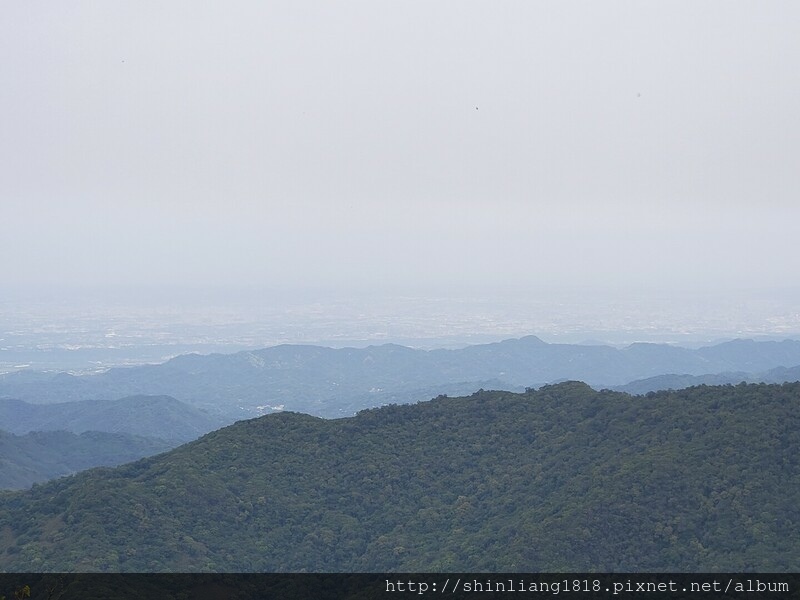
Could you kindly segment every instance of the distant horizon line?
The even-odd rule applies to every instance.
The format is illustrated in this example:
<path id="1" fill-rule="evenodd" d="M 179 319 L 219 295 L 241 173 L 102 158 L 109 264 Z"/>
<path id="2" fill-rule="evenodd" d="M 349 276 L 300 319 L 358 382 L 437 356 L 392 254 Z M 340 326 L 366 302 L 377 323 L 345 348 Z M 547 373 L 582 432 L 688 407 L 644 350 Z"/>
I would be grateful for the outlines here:
<path id="1" fill-rule="evenodd" d="M 0 364 L 0 376 L 24 370 L 43 373 L 65 373 L 75 375 L 84 375 L 90 373 L 100 373 L 116 368 L 133 368 L 148 365 L 161 365 L 179 357 L 192 356 L 208 357 L 213 355 L 232 356 L 237 354 L 257 352 L 286 346 L 293 347 L 318 348 L 333 350 L 359 350 L 389 346 L 401 347 L 413 351 L 429 352 L 443 350 L 452 351 L 473 347 L 522 341 L 528 338 L 534 338 L 545 345 L 584 346 L 605 347 L 622 350 L 638 344 L 647 345 L 667 346 L 689 350 L 696 350 L 700 348 L 713 347 L 737 341 L 758 343 L 775 342 L 800 342 L 800 332 L 788 336 L 772 335 L 765 335 L 742 337 L 724 337 L 703 342 L 698 341 L 684 345 L 679 342 L 641 340 L 616 344 L 597 340 L 587 340 L 579 342 L 548 341 L 535 334 L 527 334 L 516 337 L 505 337 L 490 341 L 443 346 L 423 347 L 406 345 L 393 340 L 377 343 L 373 340 L 363 340 L 363 344 L 355 340 L 342 340 L 342 345 L 323 342 L 288 342 L 241 348 L 229 352 L 219 351 L 204 352 L 195 350 L 179 353 L 156 360 L 148 360 L 126 364 L 96 365 L 92 368 L 78 369 L 42 368 L 30 368 L 31 364 L 21 364 L 4 370 Z"/>
<path id="2" fill-rule="evenodd" d="M 4 291 L 36 291 L 43 290 L 76 292 L 121 291 L 137 290 L 241 292 L 251 291 L 285 293 L 319 293 L 367 295 L 407 291 L 411 293 L 441 293 L 498 290 L 513 292 L 583 292 L 590 290 L 609 292 L 621 292 L 640 291 L 644 293 L 673 292 L 678 294 L 709 295 L 732 292 L 749 292 L 762 294 L 776 292 L 800 294 L 800 284 L 794 283 L 767 285 L 749 284 L 745 281 L 735 284 L 723 284 L 715 283 L 712 290 L 705 284 L 633 282 L 625 286 L 613 281 L 584 283 L 578 282 L 501 282 L 486 281 L 482 282 L 437 283 L 423 282 L 413 284 L 401 282 L 390 284 L 382 283 L 375 285 L 367 283 L 355 284 L 320 284 L 239 282 L 235 283 L 217 282 L 39 282 L 3 282 Z"/>

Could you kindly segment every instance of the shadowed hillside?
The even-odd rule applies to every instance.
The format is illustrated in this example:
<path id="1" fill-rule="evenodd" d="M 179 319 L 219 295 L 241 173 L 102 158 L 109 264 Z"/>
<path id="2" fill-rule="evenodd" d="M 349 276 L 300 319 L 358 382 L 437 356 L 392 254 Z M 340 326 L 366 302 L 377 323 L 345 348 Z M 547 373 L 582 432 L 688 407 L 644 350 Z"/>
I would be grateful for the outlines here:
<path id="1" fill-rule="evenodd" d="M 178 445 L 157 438 L 136 436 L 128 434 L 91 431 L 79 434 L 63 431 L 33 432 L 20 437 L 0 430 L 0 489 L 21 489 L 29 487 L 33 484 L 98 466 L 114 466 L 171 449 Z"/>
<path id="2" fill-rule="evenodd" d="M 159 438 L 173 442 L 173 446 L 195 439 L 201 435 L 227 424 L 231 421 L 206 413 L 170 397 L 133 396 L 115 400 L 91 400 L 41 405 L 10 399 L 0 399 L 0 421 L 5 429 L 13 433 L 22 434 L 34 431 L 70 431 L 76 433 L 99 431 Z"/>

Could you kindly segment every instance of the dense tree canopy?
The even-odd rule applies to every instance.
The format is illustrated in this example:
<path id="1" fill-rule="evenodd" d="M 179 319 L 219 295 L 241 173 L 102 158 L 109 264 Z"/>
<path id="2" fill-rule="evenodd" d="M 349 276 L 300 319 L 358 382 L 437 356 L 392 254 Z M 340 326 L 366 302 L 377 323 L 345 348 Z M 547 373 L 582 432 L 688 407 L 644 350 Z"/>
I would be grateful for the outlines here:
<path id="1" fill-rule="evenodd" d="M 346 419 L 326 420 L 290 412 L 237 423 L 168 453 L 112 469 L 102 468 L 0 497 L 0 566 L 3 570 L 112 571 L 740 571 L 798 571 L 800 552 L 800 384 L 700 387 L 636 397 L 569 382 L 522 394 L 482 391 L 465 398 L 441 398 L 420 404 L 372 409 Z"/>

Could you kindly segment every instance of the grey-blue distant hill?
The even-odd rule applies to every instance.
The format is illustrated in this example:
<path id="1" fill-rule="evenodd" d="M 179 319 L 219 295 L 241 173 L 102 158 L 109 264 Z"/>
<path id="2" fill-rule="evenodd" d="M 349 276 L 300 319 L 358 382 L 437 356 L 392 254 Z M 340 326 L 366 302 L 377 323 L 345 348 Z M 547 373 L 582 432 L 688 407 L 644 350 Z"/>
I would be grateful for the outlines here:
<path id="1" fill-rule="evenodd" d="M 280 410 L 290 410 L 325 417 L 349 416 L 364 408 L 426 400 L 439 395 L 462 395 L 480 388 L 515 391 L 563 380 L 583 380 L 596 389 L 623 386 L 629 382 L 671 374 L 695 376 L 735 372 L 737 380 L 748 379 L 737 374 L 762 373 L 781 367 L 788 369 L 800 365 L 800 340 L 766 341 L 736 340 L 697 349 L 639 342 L 624 348 L 596 345 L 550 344 L 532 335 L 521 338 L 457 349 L 420 350 L 392 344 L 359 348 L 336 349 L 306 345 L 284 345 L 232 354 L 182 355 L 162 364 L 112 369 L 100 374 L 79 376 L 25 371 L 0 376 L 0 398 L 12 398 L 32 403 L 48 403 L 84 400 L 109 400 L 138 395 L 167 395 L 230 421 Z M 796 378 L 792 371 L 786 371 L 786 381 Z"/>
<path id="2" fill-rule="evenodd" d="M 139 395 L 109 401 L 89 400 L 47 404 L 35 404 L 15 399 L 0 399 L 0 427 L 10 433 L 20 435 L 36 431 L 66 431 L 78 434 L 94 431 L 159 438 L 175 445 L 193 440 L 210 431 L 226 425 L 229 421 L 218 415 L 212 415 L 168 396 L 145 396 Z"/>
<path id="3" fill-rule="evenodd" d="M 667 374 L 635 381 L 622 386 L 615 386 L 613 390 L 622 391 L 634 395 L 639 395 L 662 390 L 678 390 L 700 385 L 716 386 L 721 385 L 733 385 L 741 383 L 780 383 L 800 381 L 800 365 L 791 368 L 779 367 L 760 373 L 734 372 L 717 373 L 701 375 L 675 374 Z"/>

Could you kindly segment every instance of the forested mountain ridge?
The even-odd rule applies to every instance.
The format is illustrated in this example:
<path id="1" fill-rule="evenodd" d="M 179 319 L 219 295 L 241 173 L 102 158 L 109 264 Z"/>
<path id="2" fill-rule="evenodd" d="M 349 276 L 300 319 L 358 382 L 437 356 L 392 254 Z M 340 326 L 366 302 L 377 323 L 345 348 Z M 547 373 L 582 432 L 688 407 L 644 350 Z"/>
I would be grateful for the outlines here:
<path id="1" fill-rule="evenodd" d="M 800 384 L 701 387 L 636 397 L 569 382 L 519 394 L 497 391 L 365 411 L 352 418 L 330 420 L 283 412 L 235 424 L 165 454 L 112 469 L 98 469 L 0 497 L 0 570 L 73 571 L 477 571 L 798 571 L 800 558 Z"/>
<path id="2" fill-rule="evenodd" d="M 101 374 L 78 376 L 21 371 L 0 376 L 0 397 L 43 403 L 96 399 L 109 400 L 132 395 L 168 395 L 194 406 L 221 413 L 230 421 L 283 409 L 328 417 L 349 416 L 362 409 L 390 403 L 418 402 L 439 394 L 460 395 L 482 388 L 518 390 L 564 380 L 582 380 L 599 389 L 670 373 L 693 375 L 728 372 L 759 372 L 774 368 L 800 366 L 800 341 L 764 342 L 737 340 L 695 350 L 667 345 L 637 343 L 621 349 L 608 346 L 550 344 L 532 336 L 495 343 L 476 345 L 457 350 L 418 350 L 390 344 L 360 348 L 333 348 L 285 345 L 228 355 L 183 355 L 158 365 L 113 369 Z"/>

